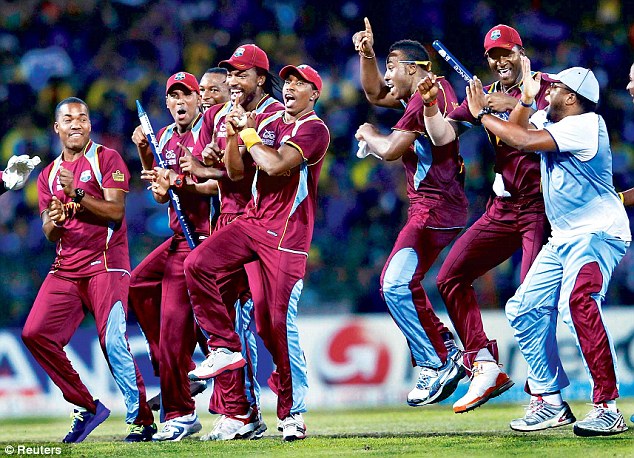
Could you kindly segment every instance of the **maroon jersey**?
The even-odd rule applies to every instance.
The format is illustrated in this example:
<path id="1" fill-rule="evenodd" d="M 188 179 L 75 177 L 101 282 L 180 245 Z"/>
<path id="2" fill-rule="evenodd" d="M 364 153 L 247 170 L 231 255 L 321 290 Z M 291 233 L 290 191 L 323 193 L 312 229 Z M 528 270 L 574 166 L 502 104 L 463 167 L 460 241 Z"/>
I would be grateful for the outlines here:
<path id="1" fill-rule="evenodd" d="M 250 156 L 247 152 L 243 157 L 245 167 L 243 180 L 233 181 L 226 176 L 219 180 L 220 212 L 226 214 L 242 214 L 251 197 L 251 186 L 255 172 L 255 166 Z M 214 105 L 205 112 L 198 140 L 194 148 L 194 154 L 201 156 L 203 148 L 211 142 L 215 131 L 216 135 L 216 142 L 222 151 L 226 146 L 226 133 L 225 118 L 232 108 L 232 103 L 228 102 L 223 105 Z M 266 95 L 259 101 L 255 110 L 255 114 L 276 112 L 285 109 L 282 104 L 268 95 Z M 226 170 L 222 164 L 221 170 Z"/>
<path id="2" fill-rule="evenodd" d="M 201 128 L 203 117 L 200 113 L 192 123 L 192 128 L 183 134 L 179 133 L 174 123 L 161 129 L 157 136 L 159 147 L 170 169 L 180 174 L 182 173 L 179 163 L 179 158 L 185 155 L 178 145 L 180 143 L 192 151 Z M 186 217 L 192 231 L 202 235 L 210 235 L 211 225 L 212 209 L 210 196 L 184 192 L 176 191 L 179 198 L 182 212 Z M 170 228 L 177 234 L 182 236 L 183 232 L 177 216 L 170 201 L 169 212 L 169 220 Z M 202 156 L 194 153 L 195 157 L 202 161 Z"/>
<path id="3" fill-rule="evenodd" d="M 126 223 L 125 218 L 118 224 L 105 222 L 90 212 L 84 210 L 81 204 L 74 204 L 71 198 L 65 195 L 59 180 L 60 166 L 74 173 L 73 188 L 82 188 L 86 194 L 99 199 L 104 199 L 103 189 L 119 189 L 129 192 L 129 172 L 122 158 L 117 151 L 89 141 L 82 156 L 73 162 L 65 162 L 62 154 L 41 172 L 38 178 L 38 192 L 40 213 L 47 209 L 54 195 L 67 207 L 67 217 L 61 239 L 57 243 L 57 255 L 51 271 L 68 278 L 81 278 L 109 271 L 124 271 L 129 272 L 130 268 Z"/>
<path id="4" fill-rule="evenodd" d="M 264 145 L 277 149 L 284 143 L 298 150 L 304 160 L 297 169 L 280 176 L 270 176 L 258 169 L 253 184 L 253 197 L 246 209 L 245 221 L 254 229 L 249 235 L 267 245 L 283 250 L 307 255 L 310 247 L 315 217 L 318 180 L 330 139 L 328 128 L 313 110 L 291 124 L 283 121 L 284 110 L 271 114 L 263 114 L 256 117 L 257 130 Z"/>
<path id="5" fill-rule="evenodd" d="M 495 150 L 495 172 L 502 174 L 505 188 L 513 197 L 536 195 L 541 193 L 540 186 L 540 164 L 539 155 L 524 153 L 506 144 L 486 130 L 488 136 Z M 472 124 L 476 124 L 477 120 L 472 116 L 469 110 L 466 98 L 458 108 L 448 115 L 448 119 Z M 540 89 L 535 99 L 534 108 L 538 110 L 545 108 L 548 104 L 545 98 L 550 84 L 542 79 Z M 486 93 L 503 92 L 500 82 L 496 82 L 483 88 Z M 522 92 L 522 85 L 521 83 L 505 93 L 519 100 Z M 509 118 L 510 111 L 502 113 L 492 113 L 498 117 L 505 120 Z"/>
<path id="6" fill-rule="evenodd" d="M 424 121 L 423 102 L 419 93 L 415 91 L 405 106 L 405 112 L 393 130 L 412 132 L 419 136 L 402 157 L 407 179 L 407 193 L 412 205 L 423 202 L 426 196 L 439 197 L 450 204 L 463 209 L 464 217 L 466 224 L 466 208 L 468 203 L 464 191 L 464 164 L 459 152 L 459 143 L 457 139 L 445 146 L 435 146 L 427 139 Z M 438 97 L 438 108 L 443 115 L 450 113 L 458 106 L 456 95 L 452 87 L 444 80 L 439 81 L 440 91 Z M 454 221 L 450 225 L 461 225 Z"/>

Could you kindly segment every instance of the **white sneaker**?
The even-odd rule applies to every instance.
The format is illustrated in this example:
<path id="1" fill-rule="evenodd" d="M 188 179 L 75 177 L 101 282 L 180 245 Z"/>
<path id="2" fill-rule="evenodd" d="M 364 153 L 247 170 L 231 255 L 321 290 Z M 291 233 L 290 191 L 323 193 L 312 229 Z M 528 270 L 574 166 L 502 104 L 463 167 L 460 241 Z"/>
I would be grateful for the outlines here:
<path id="1" fill-rule="evenodd" d="M 609 409 L 606 405 L 600 404 L 595 404 L 592 409 L 583 420 L 576 422 L 573 429 L 575 435 L 584 437 L 599 436 L 605 436 L 617 434 L 627 431 L 628 427 L 621 412 L 617 410 L 616 412 Z"/>
<path id="2" fill-rule="evenodd" d="M 292 414 L 282 420 L 282 433 L 284 441 L 291 441 L 304 439 L 306 436 L 306 427 L 301 413 L 295 413 L 297 414 Z"/>
<path id="3" fill-rule="evenodd" d="M 205 360 L 193 370 L 188 373 L 188 378 L 191 380 L 205 380 L 214 377 L 223 372 L 238 369 L 245 366 L 247 363 L 240 352 L 233 352 L 225 348 L 218 348 L 211 351 Z"/>
<path id="4" fill-rule="evenodd" d="M 532 398 L 526 410 L 524 418 L 515 419 L 510 422 L 510 428 L 514 430 L 526 432 L 535 431 L 558 427 L 574 423 L 576 419 L 569 406 L 565 401 L 560 405 L 551 405 L 544 401 L 540 395 Z"/>
<path id="5" fill-rule="evenodd" d="M 497 363 L 486 361 L 477 361 L 473 363 L 472 374 L 472 379 L 467 393 L 452 406 L 455 413 L 462 413 L 470 411 L 478 407 L 486 402 L 490 399 L 498 396 L 513 386 L 514 382 L 502 371 Z"/>
<path id="6" fill-rule="evenodd" d="M 177 417 L 166 422 L 160 431 L 154 434 L 152 438 L 153 441 L 179 441 L 183 438 L 196 433 L 202 429 L 202 426 L 195 412 L 188 415 Z"/>
<path id="7" fill-rule="evenodd" d="M 422 406 L 439 402 L 449 397 L 456 389 L 460 380 L 465 377 L 465 370 L 461 363 L 456 362 L 462 360 L 462 353 L 455 347 L 449 355 L 444 365 L 437 369 L 426 367 L 422 367 L 415 388 L 408 394 L 407 403 L 412 407 Z"/>
<path id="8" fill-rule="evenodd" d="M 244 415 L 233 416 L 221 415 L 215 422 L 213 430 L 208 434 L 201 437 L 201 441 L 217 440 L 250 439 L 256 429 L 257 419 L 253 419 L 252 411 L 250 408 L 248 413 Z"/>

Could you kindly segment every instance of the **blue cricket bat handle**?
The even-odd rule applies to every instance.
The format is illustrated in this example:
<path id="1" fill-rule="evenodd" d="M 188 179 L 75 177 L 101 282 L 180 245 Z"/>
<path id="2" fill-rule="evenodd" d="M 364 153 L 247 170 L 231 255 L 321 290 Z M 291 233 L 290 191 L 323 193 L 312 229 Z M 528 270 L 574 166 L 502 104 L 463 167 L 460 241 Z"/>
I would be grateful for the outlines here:
<path id="1" fill-rule="evenodd" d="M 169 167 L 159 149 L 157 141 L 152 127 L 148 117 L 145 111 L 138 100 L 136 101 L 138 116 L 156 162 L 160 167 L 165 169 Z M 187 220 L 181 209 L 180 200 L 177 194 L 170 188 L 168 190 L 168 194 L 171 201 L 184 235 L 191 250 L 193 250 L 197 245 L 196 241 L 197 239 L 191 230 Z"/>
<path id="2" fill-rule="evenodd" d="M 432 44 L 433 48 L 437 50 L 439 55 L 452 66 L 453 69 L 467 82 L 473 81 L 473 76 L 455 57 L 439 40 L 435 40 Z"/>

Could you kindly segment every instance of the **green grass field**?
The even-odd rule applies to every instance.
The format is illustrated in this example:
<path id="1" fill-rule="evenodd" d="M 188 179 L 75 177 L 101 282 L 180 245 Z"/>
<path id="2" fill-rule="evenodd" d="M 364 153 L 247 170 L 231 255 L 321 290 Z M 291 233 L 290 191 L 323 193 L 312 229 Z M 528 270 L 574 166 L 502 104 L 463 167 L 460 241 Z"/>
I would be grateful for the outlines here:
<path id="1" fill-rule="evenodd" d="M 82 443 L 63 449 L 62 456 L 102 457 L 107 456 L 125 457 L 202 456 L 349 456 L 353 455 L 390 456 L 397 455 L 463 457 L 479 456 L 584 457 L 634 457 L 634 427 L 628 419 L 634 411 L 634 398 L 618 402 L 631 430 L 619 435 L 603 438 L 577 438 L 572 431 L 572 426 L 529 434 L 512 432 L 507 425 L 510 420 L 523 414 L 523 409 L 520 405 L 500 404 L 488 404 L 470 413 L 459 415 L 453 414 L 450 405 L 415 408 L 376 409 L 333 411 L 312 411 L 305 415 L 309 436 L 306 440 L 285 444 L 275 429 L 275 416 L 273 412 L 265 412 L 264 418 L 269 426 L 268 434 L 259 441 L 201 442 L 196 435 L 177 443 L 152 443 L 128 444 L 121 442 L 125 432 L 122 418 L 110 418 L 98 428 Z M 61 445 L 57 442 L 64 436 L 70 424 L 70 418 L 57 419 L 25 419 L 0 421 L 0 440 L 3 450 L 6 445 L 33 444 Z M 582 403 L 571 403 L 573 410 L 578 418 L 583 417 L 591 407 Z M 201 418 L 205 433 L 212 429 L 213 417 L 203 414 Z"/>

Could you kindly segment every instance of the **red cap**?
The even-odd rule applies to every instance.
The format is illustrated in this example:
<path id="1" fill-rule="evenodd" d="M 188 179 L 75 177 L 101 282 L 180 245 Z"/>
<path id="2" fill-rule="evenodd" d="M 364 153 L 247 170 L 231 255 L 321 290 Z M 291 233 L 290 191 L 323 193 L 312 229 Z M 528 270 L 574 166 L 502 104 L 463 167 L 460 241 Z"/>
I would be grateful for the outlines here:
<path id="1" fill-rule="evenodd" d="M 322 80 L 318 72 L 308 65 L 304 64 L 297 66 L 288 65 L 282 68 L 278 75 L 283 79 L 286 79 L 289 74 L 294 71 L 298 73 L 303 79 L 315 85 L 318 91 L 321 91 L 322 85 Z"/>
<path id="2" fill-rule="evenodd" d="M 178 72 L 170 77 L 167 82 L 166 87 L 166 94 L 168 94 L 172 86 L 179 84 L 184 86 L 193 92 L 200 93 L 200 88 L 199 83 L 196 77 L 190 73 L 184 72 Z"/>
<path id="3" fill-rule="evenodd" d="M 486 34 L 484 42 L 485 53 L 488 53 L 489 49 L 496 48 L 512 49 L 514 45 L 523 46 L 519 33 L 513 28 L 506 25 L 501 24 L 494 27 Z"/>
<path id="4" fill-rule="evenodd" d="M 219 62 L 219 67 L 225 67 L 230 66 L 240 70 L 246 70 L 255 67 L 268 71 L 269 69 L 269 61 L 266 53 L 260 48 L 254 44 L 246 44 L 238 47 L 234 52 L 230 59 Z"/>

